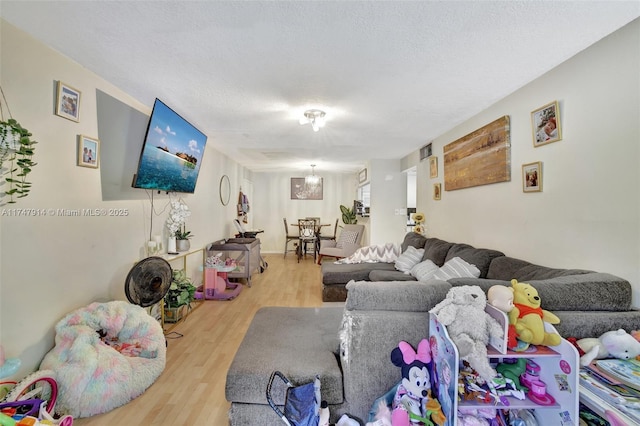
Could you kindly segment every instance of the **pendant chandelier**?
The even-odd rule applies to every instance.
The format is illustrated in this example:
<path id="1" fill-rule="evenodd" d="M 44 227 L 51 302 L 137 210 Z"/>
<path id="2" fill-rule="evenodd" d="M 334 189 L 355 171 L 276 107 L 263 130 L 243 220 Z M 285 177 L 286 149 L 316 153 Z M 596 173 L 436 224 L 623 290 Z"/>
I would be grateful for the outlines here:
<path id="1" fill-rule="evenodd" d="M 305 186 L 307 190 L 312 192 L 316 189 L 317 189 L 320 183 L 320 177 L 315 175 L 314 170 L 314 169 L 316 165 L 315 164 L 311 164 L 311 174 L 305 177 Z"/>

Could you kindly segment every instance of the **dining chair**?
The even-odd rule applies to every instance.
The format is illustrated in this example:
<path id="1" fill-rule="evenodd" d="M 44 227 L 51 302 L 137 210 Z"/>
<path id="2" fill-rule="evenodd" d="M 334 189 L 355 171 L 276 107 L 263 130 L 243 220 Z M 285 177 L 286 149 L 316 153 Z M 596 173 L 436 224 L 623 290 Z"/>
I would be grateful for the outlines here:
<path id="1" fill-rule="evenodd" d="M 314 263 L 316 258 L 316 243 L 317 239 L 316 228 L 316 224 L 315 220 L 311 219 L 298 219 L 298 224 L 299 238 L 297 254 L 298 252 L 298 263 L 303 254 L 305 257 L 308 252 L 309 248 L 311 248 L 313 253 L 314 259 Z"/>
<path id="2" fill-rule="evenodd" d="M 335 222 L 333 234 L 331 235 L 320 235 L 320 240 L 336 240 L 338 224 L 339 224 L 339 217 Z"/>
<path id="3" fill-rule="evenodd" d="M 305 219 L 313 220 L 315 224 L 315 228 L 316 240 L 314 247 L 315 253 L 316 256 L 318 252 L 320 247 L 321 226 L 321 221 L 320 217 L 306 217 Z"/>
<path id="4" fill-rule="evenodd" d="M 294 242 L 294 249 L 288 249 L 288 246 L 289 242 L 293 241 L 295 242 L 299 240 L 299 236 L 296 232 L 296 234 L 291 234 L 290 232 L 290 228 L 287 222 L 286 218 L 283 218 L 285 231 L 285 244 L 284 255 L 285 259 L 286 257 L 287 252 L 292 251 L 296 251 L 297 253 L 297 246 Z"/>

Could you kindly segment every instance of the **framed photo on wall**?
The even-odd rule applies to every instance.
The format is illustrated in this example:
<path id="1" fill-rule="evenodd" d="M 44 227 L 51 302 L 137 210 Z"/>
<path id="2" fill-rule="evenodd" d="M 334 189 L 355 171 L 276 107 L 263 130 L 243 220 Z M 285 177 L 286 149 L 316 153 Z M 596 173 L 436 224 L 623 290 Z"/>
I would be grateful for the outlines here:
<path id="1" fill-rule="evenodd" d="M 320 178 L 318 184 L 311 186 L 306 184 L 305 178 L 291 178 L 291 182 L 290 191 L 291 200 L 323 200 L 323 178 Z"/>
<path id="2" fill-rule="evenodd" d="M 362 183 L 366 181 L 367 179 L 367 169 L 365 168 L 359 172 L 358 175 L 358 179 L 359 183 Z"/>
<path id="3" fill-rule="evenodd" d="M 78 166 L 93 168 L 98 168 L 99 162 L 99 147 L 100 143 L 98 139 L 88 137 L 83 135 L 79 135 L 78 138 L 77 161 Z"/>
<path id="4" fill-rule="evenodd" d="M 55 114 L 61 117 L 77 122 L 79 122 L 79 113 L 81 92 L 58 80 L 57 87 L 57 94 Z"/>
<path id="5" fill-rule="evenodd" d="M 434 156 L 429 158 L 430 172 L 430 178 L 437 178 L 438 176 L 438 158 Z"/>
<path id="6" fill-rule="evenodd" d="M 433 185 L 433 196 L 434 200 L 440 200 L 441 198 L 441 183 L 437 183 Z"/>
<path id="7" fill-rule="evenodd" d="M 532 112 L 531 116 L 533 135 L 533 143 L 535 147 L 558 141 L 562 139 L 560 114 L 558 102 L 554 101 Z"/>
<path id="8" fill-rule="evenodd" d="M 542 162 L 535 162 L 522 165 L 523 192 L 542 192 Z"/>

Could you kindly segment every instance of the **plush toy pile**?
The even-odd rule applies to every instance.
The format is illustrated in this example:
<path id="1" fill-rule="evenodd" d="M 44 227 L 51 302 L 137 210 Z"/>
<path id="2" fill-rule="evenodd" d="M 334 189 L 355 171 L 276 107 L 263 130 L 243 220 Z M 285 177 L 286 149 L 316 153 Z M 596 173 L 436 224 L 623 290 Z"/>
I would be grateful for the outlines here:
<path id="1" fill-rule="evenodd" d="M 40 365 L 40 369 L 49 369 L 55 371 L 59 389 L 56 411 L 79 418 L 106 412 L 125 404 L 143 393 L 159 376 L 165 368 L 166 354 L 166 342 L 161 325 L 140 306 L 121 301 L 94 303 L 70 313 L 56 325 L 55 347 L 47 354 Z"/>

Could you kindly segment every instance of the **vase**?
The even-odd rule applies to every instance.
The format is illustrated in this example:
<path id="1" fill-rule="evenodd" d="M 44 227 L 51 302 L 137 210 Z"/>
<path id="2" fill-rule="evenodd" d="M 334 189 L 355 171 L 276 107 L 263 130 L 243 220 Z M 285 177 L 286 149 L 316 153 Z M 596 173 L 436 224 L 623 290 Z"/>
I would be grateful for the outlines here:
<path id="1" fill-rule="evenodd" d="M 175 323 L 181 320 L 184 315 L 184 305 L 177 307 L 164 307 L 164 321 L 168 323 Z"/>
<path id="2" fill-rule="evenodd" d="M 175 254 L 177 252 L 176 245 L 176 240 L 175 236 L 173 236 L 168 238 L 167 251 L 167 253 L 171 254 Z"/>
<path id="3" fill-rule="evenodd" d="M 177 245 L 177 249 L 179 252 L 188 251 L 190 248 L 190 241 L 187 239 L 179 239 L 176 241 Z"/>

